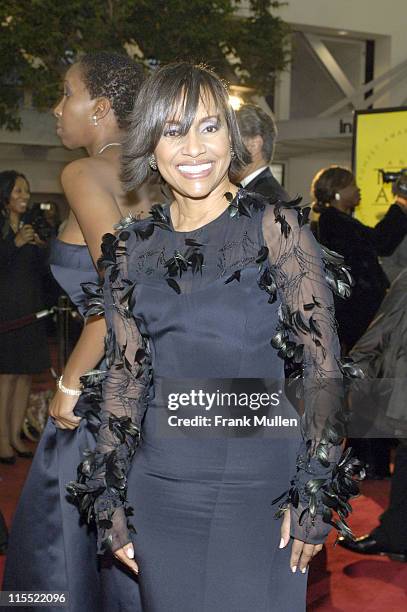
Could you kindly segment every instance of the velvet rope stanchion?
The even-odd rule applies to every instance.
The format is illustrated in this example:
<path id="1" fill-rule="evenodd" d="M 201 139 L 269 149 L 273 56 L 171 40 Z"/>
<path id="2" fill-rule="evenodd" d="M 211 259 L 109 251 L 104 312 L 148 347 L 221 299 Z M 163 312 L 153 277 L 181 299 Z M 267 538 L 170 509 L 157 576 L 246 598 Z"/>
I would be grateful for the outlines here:
<path id="1" fill-rule="evenodd" d="M 0 322 L 0 334 L 15 330 L 24 327 L 33 323 L 40 319 L 48 316 L 54 313 L 55 308 L 46 309 L 30 314 L 24 316 L 20 318 L 8 321 L 4 321 Z"/>

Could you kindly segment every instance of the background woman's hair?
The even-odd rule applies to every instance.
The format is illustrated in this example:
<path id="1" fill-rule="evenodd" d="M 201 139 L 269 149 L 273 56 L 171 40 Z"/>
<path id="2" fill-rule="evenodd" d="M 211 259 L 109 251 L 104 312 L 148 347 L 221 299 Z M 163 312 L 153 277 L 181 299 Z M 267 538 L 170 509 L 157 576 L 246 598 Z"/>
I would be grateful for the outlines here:
<path id="1" fill-rule="evenodd" d="M 320 213 L 328 207 L 331 202 L 335 199 L 335 194 L 336 192 L 345 188 L 352 183 L 354 176 L 350 170 L 344 167 L 336 165 L 320 170 L 315 176 L 312 182 L 311 189 L 311 196 L 313 199 L 313 209 L 316 213 Z"/>
<path id="2" fill-rule="evenodd" d="M 130 127 L 123 151 L 123 170 L 122 177 L 124 186 L 127 191 L 138 188 L 153 173 L 148 162 L 149 157 L 154 151 L 162 135 L 166 122 L 171 119 L 178 109 L 182 108 L 182 116 L 177 118 L 181 135 L 185 135 L 193 123 L 200 100 L 206 101 L 212 97 L 216 108 L 224 114 L 232 145 L 235 155 L 231 162 L 229 173 L 232 180 L 236 178 L 240 169 L 250 161 L 250 157 L 242 141 L 234 111 L 230 105 L 226 87 L 219 77 L 206 66 L 181 62 L 169 64 L 158 69 L 145 81 L 140 90 L 130 121 Z"/>
<path id="3" fill-rule="evenodd" d="M 0 172 L 0 214 L 4 216 L 6 213 L 6 208 L 9 203 L 11 194 L 14 188 L 17 178 L 22 178 L 26 181 L 29 187 L 29 183 L 25 175 L 21 173 L 14 170 L 8 170 Z"/>
<path id="4" fill-rule="evenodd" d="M 81 69 L 84 82 L 92 99 L 105 96 L 110 102 L 120 128 L 128 128 L 128 116 L 132 109 L 144 78 L 143 70 L 141 66 L 127 55 L 104 51 L 86 54 L 77 61 Z"/>

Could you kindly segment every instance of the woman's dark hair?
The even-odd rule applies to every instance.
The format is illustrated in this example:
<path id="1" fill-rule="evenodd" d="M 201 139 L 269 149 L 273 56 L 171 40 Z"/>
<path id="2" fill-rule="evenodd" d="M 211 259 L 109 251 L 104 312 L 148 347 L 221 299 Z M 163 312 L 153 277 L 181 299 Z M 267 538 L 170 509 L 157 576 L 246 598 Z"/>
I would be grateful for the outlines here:
<path id="1" fill-rule="evenodd" d="M 130 128 L 124 147 L 122 180 L 127 191 L 135 189 L 153 174 L 148 162 L 149 157 L 154 151 L 162 135 L 166 123 L 179 108 L 183 109 L 182 116 L 178 118 L 180 134 L 185 136 L 193 123 L 200 100 L 206 101 L 212 97 L 216 108 L 224 114 L 229 132 L 232 147 L 235 154 L 231 162 L 229 172 L 231 179 L 236 178 L 240 169 L 250 161 L 250 157 L 242 141 L 234 111 L 230 105 L 226 86 L 218 76 L 206 66 L 181 62 L 169 64 L 158 69 L 146 80 L 142 86 L 133 111 L 130 117 Z"/>
<path id="2" fill-rule="evenodd" d="M 321 170 L 316 174 L 312 182 L 311 189 L 311 196 L 313 199 L 313 209 L 316 213 L 320 213 L 328 207 L 331 202 L 335 199 L 335 193 L 340 190 L 345 188 L 351 184 L 354 179 L 353 173 L 347 168 L 336 165 Z"/>
<path id="3" fill-rule="evenodd" d="M 0 214 L 5 215 L 6 213 L 6 208 L 9 203 L 11 194 L 18 178 L 22 178 L 26 181 L 29 187 L 28 180 L 25 175 L 21 173 L 14 170 L 8 170 L 0 172 Z"/>
<path id="4" fill-rule="evenodd" d="M 132 111 L 134 103 L 144 78 L 142 66 L 126 55 L 102 51 L 86 54 L 77 61 L 81 69 L 84 82 L 92 99 L 105 96 L 110 102 L 120 128 L 128 128 L 128 115 Z"/>

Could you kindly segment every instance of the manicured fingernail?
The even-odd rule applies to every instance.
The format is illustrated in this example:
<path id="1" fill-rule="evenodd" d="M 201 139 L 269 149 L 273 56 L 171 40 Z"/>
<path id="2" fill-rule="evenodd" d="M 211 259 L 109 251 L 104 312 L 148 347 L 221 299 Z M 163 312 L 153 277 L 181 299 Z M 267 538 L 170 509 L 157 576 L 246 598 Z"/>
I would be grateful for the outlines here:
<path id="1" fill-rule="evenodd" d="M 126 552 L 127 556 L 131 559 L 134 559 L 134 550 L 131 548 L 127 549 Z"/>
<path id="2" fill-rule="evenodd" d="M 297 566 L 292 566 L 291 569 L 294 574 L 296 572 Z"/>
<path id="3" fill-rule="evenodd" d="M 306 572 L 307 568 L 308 567 L 305 567 L 301 569 L 301 572 L 304 574 Z"/>
<path id="4" fill-rule="evenodd" d="M 285 538 L 281 538 L 279 546 L 280 549 L 284 547 L 285 544 L 284 539 Z"/>

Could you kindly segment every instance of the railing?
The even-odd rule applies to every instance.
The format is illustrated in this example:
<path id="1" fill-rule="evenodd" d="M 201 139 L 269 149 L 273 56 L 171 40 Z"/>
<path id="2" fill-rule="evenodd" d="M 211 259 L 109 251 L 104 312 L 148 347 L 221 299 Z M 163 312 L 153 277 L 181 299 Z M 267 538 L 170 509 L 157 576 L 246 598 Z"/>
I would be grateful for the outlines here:
<path id="1" fill-rule="evenodd" d="M 346 96 L 341 100 L 319 114 L 321 118 L 333 116 L 349 104 L 360 110 L 367 109 L 385 94 L 391 87 L 402 79 L 407 77 L 407 60 L 406 60 L 374 79 L 354 90 L 351 94 Z M 373 94 L 365 98 L 365 94 L 373 89 Z"/>

